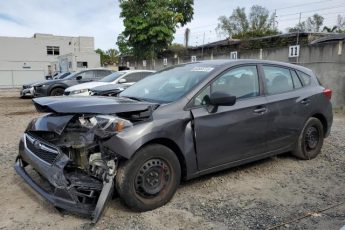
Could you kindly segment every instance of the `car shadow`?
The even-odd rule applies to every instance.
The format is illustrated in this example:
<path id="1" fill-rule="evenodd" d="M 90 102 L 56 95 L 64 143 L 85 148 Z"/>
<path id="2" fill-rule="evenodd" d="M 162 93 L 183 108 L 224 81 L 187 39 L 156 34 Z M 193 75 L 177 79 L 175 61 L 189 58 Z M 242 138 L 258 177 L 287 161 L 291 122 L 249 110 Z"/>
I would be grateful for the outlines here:
<path id="1" fill-rule="evenodd" d="M 266 158 L 248 163 L 230 168 L 222 170 L 208 174 L 197 177 L 186 181 L 186 180 L 181 181 L 180 187 L 191 186 L 197 183 L 206 181 L 211 179 L 215 177 L 220 177 L 234 173 L 241 171 L 244 171 L 252 169 L 256 167 L 259 167 L 270 162 L 277 161 L 277 159 L 282 160 L 296 160 L 298 159 L 293 156 L 292 156 L 290 152 L 286 152 L 278 155 Z"/>

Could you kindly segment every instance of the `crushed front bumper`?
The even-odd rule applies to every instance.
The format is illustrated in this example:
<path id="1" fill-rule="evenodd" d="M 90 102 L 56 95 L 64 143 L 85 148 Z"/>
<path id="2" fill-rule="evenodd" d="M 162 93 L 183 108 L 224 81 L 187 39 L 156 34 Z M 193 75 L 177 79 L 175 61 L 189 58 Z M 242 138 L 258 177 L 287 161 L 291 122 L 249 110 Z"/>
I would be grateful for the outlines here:
<path id="1" fill-rule="evenodd" d="M 104 208 L 107 201 L 111 198 L 113 190 L 113 178 L 107 182 L 102 182 L 81 172 L 65 172 L 64 168 L 70 159 L 63 153 L 57 149 L 58 153 L 54 152 L 56 149 L 48 143 L 24 133 L 20 141 L 19 150 L 19 154 L 16 160 L 14 168 L 19 175 L 39 194 L 56 207 L 75 213 L 92 218 L 92 222 L 96 223 L 100 216 Z M 44 179 L 50 185 L 50 189 L 46 189 L 37 182 L 24 168 L 29 165 L 32 166 Z M 49 151 L 55 156 L 46 156 Z M 36 153 L 34 148 L 41 148 Z"/>

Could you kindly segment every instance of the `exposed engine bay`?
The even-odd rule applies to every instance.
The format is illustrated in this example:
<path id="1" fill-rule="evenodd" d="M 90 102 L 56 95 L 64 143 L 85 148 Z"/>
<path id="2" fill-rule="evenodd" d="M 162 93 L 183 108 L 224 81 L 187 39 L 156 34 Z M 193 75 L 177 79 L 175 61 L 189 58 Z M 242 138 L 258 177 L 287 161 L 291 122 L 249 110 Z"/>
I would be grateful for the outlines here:
<path id="1" fill-rule="evenodd" d="M 118 167 L 119 161 L 124 160 L 116 151 L 102 144 L 124 130 L 131 127 L 137 123 L 149 119 L 151 115 L 151 108 L 145 110 L 126 112 L 121 112 L 107 115 L 99 114 L 78 113 L 73 115 L 52 113 L 34 120 L 29 124 L 20 144 L 20 154 L 17 159 L 16 170 L 32 187 L 57 207 L 81 214 L 91 216 L 93 223 L 97 222 L 104 208 L 106 203 L 112 196 L 114 188 L 114 180 Z M 35 183 L 26 173 L 24 167 L 29 164 L 52 185 L 52 190 L 48 192 L 39 189 Z"/>

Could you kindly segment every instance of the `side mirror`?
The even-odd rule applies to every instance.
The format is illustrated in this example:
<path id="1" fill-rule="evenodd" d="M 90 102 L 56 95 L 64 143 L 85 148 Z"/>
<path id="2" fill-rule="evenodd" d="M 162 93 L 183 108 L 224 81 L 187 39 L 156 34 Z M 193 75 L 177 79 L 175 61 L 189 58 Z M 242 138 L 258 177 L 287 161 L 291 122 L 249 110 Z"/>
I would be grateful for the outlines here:
<path id="1" fill-rule="evenodd" d="M 82 75 L 81 77 L 80 75 L 76 77 L 76 80 L 81 80 L 82 79 Z"/>
<path id="2" fill-rule="evenodd" d="M 236 102 L 236 96 L 233 96 L 229 94 L 222 92 L 215 92 L 210 95 L 210 105 L 217 106 L 231 106 L 235 104 Z"/>
<path id="3" fill-rule="evenodd" d="M 233 96 L 229 94 L 222 92 L 215 92 L 211 94 L 209 98 L 209 103 L 207 107 L 208 112 L 212 113 L 217 112 L 218 108 L 218 106 L 231 106 L 235 104 L 236 102 L 236 96 Z"/>
<path id="4" fill-rule="evenodd" d="M 123 84 L 121 83 L 126 83 L 128 81 L 126 79 L 122 78 L 119 80 L 119 83 Z"/>
<path id="5" fill-rule="evenodd" d="M 122 83 L 120 84 L 125 83 L 127 82 L 127 80 L 123 78 L 119 80 L 118 83 Z"/>
<path id="6" fill-rule="evenodd" d="M 51 80 L 52 78 L 52 76 L 48 75 L 46 76 L 45 77 L 46 80 Z"/>

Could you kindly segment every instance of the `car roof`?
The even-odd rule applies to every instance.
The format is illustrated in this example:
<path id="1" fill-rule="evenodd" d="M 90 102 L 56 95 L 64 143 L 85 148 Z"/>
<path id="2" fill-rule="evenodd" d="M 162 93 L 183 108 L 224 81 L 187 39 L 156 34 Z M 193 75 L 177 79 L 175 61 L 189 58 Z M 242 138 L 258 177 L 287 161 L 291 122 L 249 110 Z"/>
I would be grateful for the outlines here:
<path id="1" fill-rule="evenodd" d="M 312 72 L 311 70 L 302 66 L 294 64 L 284 62 L 268 60 L 254 59 L 220 59 L 218 60 L 207 60 L 203 61 L 191 62 L 189 63 L 199 63 L 202 65 L 208 64 L 211 65 L 215 67 L 219 67 L 232 66 L 240 64 L 251 64 L 249 63 L 256 64 L 263 64 L 278 65 L 287 67 L 299 70 L 305 72 L 309 73 Z"/>
<path id="2" fill-rule="evenodd" d="M 129 73 L 142 72 L 152 72 L 152 73 L 157 71 L 153 70 L 122 70 L 120 71 L 116 71 L 119 72 Z"/>

